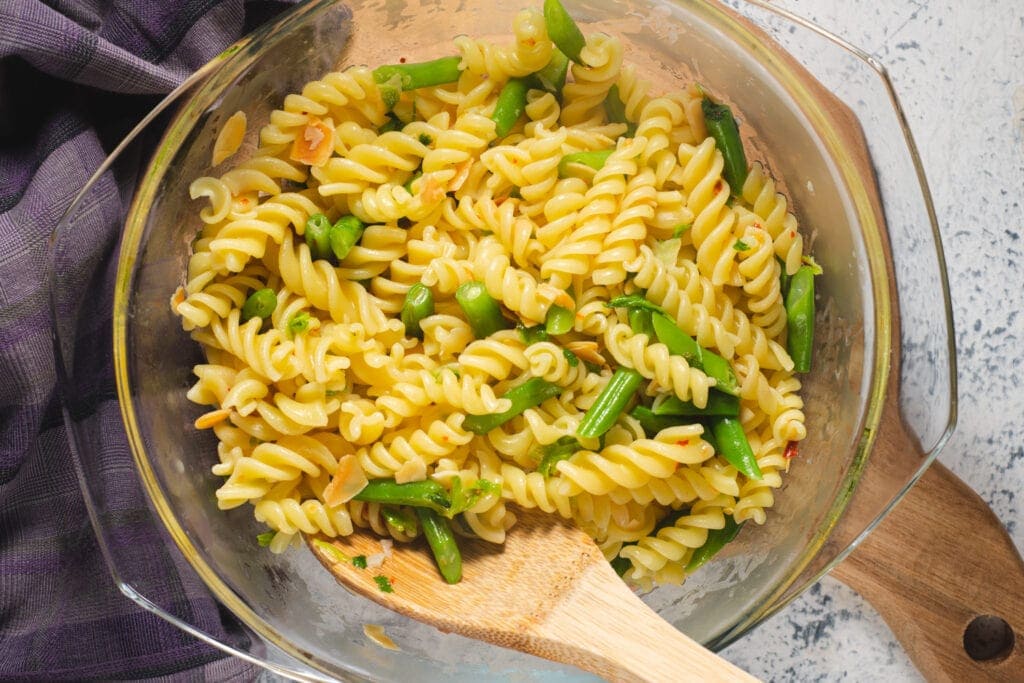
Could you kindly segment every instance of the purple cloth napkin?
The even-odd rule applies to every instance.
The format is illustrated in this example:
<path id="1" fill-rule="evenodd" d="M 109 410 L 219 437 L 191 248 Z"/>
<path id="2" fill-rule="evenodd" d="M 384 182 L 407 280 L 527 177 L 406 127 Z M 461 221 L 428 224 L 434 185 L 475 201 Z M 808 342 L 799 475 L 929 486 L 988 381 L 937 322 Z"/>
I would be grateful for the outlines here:
<path id="1" fill-rule="evenodd" d="M 170 676 L 198 680 L 254 679 L 256 673 L 250 664 L 229 657 L 174 627 L 124 597 L 114 585 L 89 522 L 75 476 L 57 392 L 46 274 L 49 237 L 72 199 L 124 134 L 166 93 L 241 35 L 282 9 L 288 2 L 229 0 L 0 0 L 0 680 L 156 679 Z M 215 636 L 245 648 L 250 637 L 167 548 L 138 491 L 109 373 L 86 381 L 85 400 L 71 412 L 103 429 L 102 465 L 111 502 L 105 521 L 121 540 L 151 560 L 138 571 L 152 571 L 158 602 Z M 83 273 L 90 278 L 95 264 L 109 259 L 134 181 L 136 159 L 122 161 L 98 184 L 76 223 L 81 251 L 65 254 Z M 76 349 L 109 349 L 109 300 L 87 298 L 90 310 Z M 92 281 L 81 281 L 84 292 Z"/>

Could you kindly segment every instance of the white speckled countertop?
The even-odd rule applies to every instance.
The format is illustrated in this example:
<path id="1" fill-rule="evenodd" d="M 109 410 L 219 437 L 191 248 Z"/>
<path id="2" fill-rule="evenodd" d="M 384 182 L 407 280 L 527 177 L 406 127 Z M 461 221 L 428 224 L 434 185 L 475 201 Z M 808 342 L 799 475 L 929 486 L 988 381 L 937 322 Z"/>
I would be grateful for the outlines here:
<path id="1" fill-rule="evenodd" d="M 948 264 L 957 337 L 959 416 L 956 432 L 938 459 L 979 492 L 1004 522 L 1019 549 L 1024 548 L 1024 284 L 1024 4 L 1018 0 L 898 0 L 873 7 L 844 0 L 777 0 L 775 4 L 810 19 L 873 55 L 887 67 L 920 150 L 931 187 Z M 917 681 L 921 678 L 881 618 L 858 594 L 827 577 L 773 618 L 723 652 L 724 656 L 761 678 L 774 681 Z"/>

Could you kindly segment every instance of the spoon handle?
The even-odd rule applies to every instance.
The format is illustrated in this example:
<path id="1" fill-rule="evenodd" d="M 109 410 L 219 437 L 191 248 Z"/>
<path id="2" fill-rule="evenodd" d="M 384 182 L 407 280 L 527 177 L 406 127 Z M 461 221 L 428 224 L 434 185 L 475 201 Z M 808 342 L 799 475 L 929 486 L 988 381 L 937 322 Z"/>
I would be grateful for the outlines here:
<path id="1" fill-rule="evenodd" d="M 679 683 L 683 681 L 726 682 L 758 680 L 695 642 L 665 621 L 646 605 L 624 584 L 607 563 L 591 564 L 571 589 L 533 629 L 533 654 L 570 664 L 597 674 L 611 681 L 651 681 Z"/>

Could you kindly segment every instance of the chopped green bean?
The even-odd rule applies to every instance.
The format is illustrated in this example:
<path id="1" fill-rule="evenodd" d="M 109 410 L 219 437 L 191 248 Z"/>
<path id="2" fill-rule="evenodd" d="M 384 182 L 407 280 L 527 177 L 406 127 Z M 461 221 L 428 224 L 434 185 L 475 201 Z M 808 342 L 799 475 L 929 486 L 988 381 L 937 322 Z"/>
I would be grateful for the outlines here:
<path id="1" fill-rule="evenodd" d="M 638 421 L 643 429 L 646 436 L 652 438 L 664 429 L 668 428 L 692 423 L 692 420 L 685 419 L 681 416 L 671 415 L 657 415 L 649 408 L 642 405 L 638 405 L 631 411 L 630 415 Z"/>
<path id="2" fill-rule="evenodd" d="M 560 98 L 564 87 L 567 75 L 569 63 L 569 59 L 556 46 L 552 52 L 551 58 L 547 65 L 533 75 L 541 89 L 551 93 Z"/>
<path id="3" fill-rule="evenodd" d="M 558 0 L 545 0 L 543 7 L 543 12 L 549 37 L 559 50 L 574 62 L 580 63 L 580 54 L 586 43 L 583 35 L 576 23 Z"/>
<path id="4" fill-rule="evenodd" d="M 578 367 L 580 361 L 578 357 L 571 351 L 567 349 L 562 349 L 563 356 L 564 356 L 569 366 L 573 368 Z"/>
<path id="5" fill-rule="evenodd" d="M 740 472 L 750 479 L 755 480 L 761 480 L 763 476 L 742 426 L 738 418 L 722 416 L 711 419 L 712 432 L 719 448 L 718 452 L 732 465 Z"/>
<path id="6" fill-rule="evenodd" d="M 544 401 L 559 395 L 563 391 L 561 387 L 534 376 L 522 384 L 509 390 L 502 397 L 510 400 L 512 405 L 509 409 L 503 412 L 484 415 L 468 415 L 463 422 L 463 428 L 477 434 L 484 435 L 522 413 L 529 408 L 535 407 Z"/>
<path id="7" fill-rule="evenodd" d="M 587 179 L 591 176 L 582 171 L 579 167 L 585 167 L 596 171 L 601 169 L 614 151 L 612 148 L 606 150 L 588 151 L 572 153 L 563 156 L 558 165 L 558 172 L 559 178 L 565 178 L 574 177 Z"/>
<path id="8" fill-rule="evenodd" d="M 503 316 L 497 301 L 488 293 L 484 284 L 478 281 L 472 281 L 461 284 L 456 291 L 455 296 L 477 338 L 482 339 L 487 337 L 499 330 L 509 328 L 509 323 Z"/>
<path id="9" fill-rule="evenodd" d="M 544 325 L 539 324 L 534 326 L 528 327 L 520 321 L 516 327 L 524 344 L 529 345 L 540 342 L 547 341 L 549 337 Z"/>
<path id="10" fill-rule="evenodd" d="M 486 496 L 491 496 L 495 499 L 501 497 L 501 485 L 486 479 L 478 479 L 467 487 L 463 487 L 461 477 L 457 475 L 452 478 L 450 494 L 451 505 L 449 510 L 445 515 L 448 519 L 471 509 Z"/>
<path id="11" fill-rule="evenodd" d="M 314 260 L 329 258 L 331 254 L 329 236 L 332 225 L 326 215 L 319 213 L 309 216 L 305 224 L 304 239 L 309 248 L 311 256 Z"/>
<path id="12" fill-rule="evenodd" d="M 572 330 L 575 319 L 575 315 L 574 311 L 564 307 L 556 305 L 552 305 L 547 312 L 545 320 L 545 331 L 550 335 L 560 335 L 568 333 Z"/>
<path id="13" fill-rule="evenodd" d="M 591 406 L 586 412 L 577 429 L 577 435 L 583 437 L 597 437 L 608 431 L 618 418 L 634 395 L 643 381 L 643 377 L 635 370 L 629 368 L 621 367 L 615 371 L 612 377 Z"/>
<path id="14" fill-rule="evenodd" d="M 690 401 L 683 401 L 674 395 L 669 395 L 663 400 L 656 404 L 652 409 L 655 415 L 699 416 L 722 416 L 737 417 L 739 413 L 739 401 L 737 397 L 712 390 L 709 394 L 707 403 L 704 408 L 698 408 Z"/>
<path id="15" fill-rule="evenodd" d="M 646 335 L 649 339 L 653 339 L 655 335 L 652 319 L 652 312 L 644 308 L 630 308 L 628 314 L 629 324 L 634 333 Z"/>
<path id="16" fill-rule="evenodd" d="M 272 315 L 277 306 L 277 296 L 273 289 L 268 288 L 264 288 L 254 292 L 248 296 L 241 310 L 241 320 L 244 322 L 254 318 L 267 319 Z"/>
<path id="17" fill-rule="evenodd" d="M 373 72 L 373 76 L 376 83 L 383 84 L 391 83 L 397 75 L 399 87 L 404 91 L 443 84 L 452 83 L 458 80 L 461 74 L 459 67 L 462 58 L 458 56 L 450 56 L 424 62 L 384 65 L 377 67 Z"/>
<path id="18" fill-rule="evenodd" d="M 610 308 L 617 308 L 640 309 L 649 311 L 652 313 L 663 313 L 663 309 L 659 306 L 649 301 L 641 294 L 631 294 L 613 298 L 605 305 Z"/>
<path id="19" fill-rule="evenodd" d="M 462 567 L 461 554 L 459 550 L 450 524 L 447 519 L 426 508 L 415 508 L 423 530 L 441 574 L 448 584 L 458 583 L 462 576 Z"/>
<path id="20" fill-rule="evenodd" d="M 446 491 L 442 485 L 435 481 L 428 480 L 398 484 L 394 479 L 373 479 L 353 498 L 365 502 L 395 505 L 406 505 L 414 507 L 425 507 L 441 514 L 446 514 L 451 505 Z"/>
<path id="21" fill-rule="evenodd" d="M 385 121 L 378 129 L 378 134 L 399 130 L 402 126 L 401 122 L 397 117 L 389 113 Z"/>
<path id="22" fill-rule="evenodd" d="M 495 131 L 498 138 L 506 136 L 525 111 L 527 92 L 529 88 L 527 78 L 510 78 L 501 90 L 496 103 L 494 111 L 491 117 L 496 125 Z"/>
<path id="23" fill-rule="evenodd" d="M 380 513 L 387 525 L 393 528 L 400 533 L 410 537 L 415 536 L 418 531 L 418 527 L 416 517 L 400 507 L 387 505 L 380 506 Z"/>
<path id="24" fill-rule="evenodd" d="M 422 170 L 418 169 L 413 173 L 403 186 L 405 190 L 411 194 L 413 193 L 412 187 L 413 183 L 423 175 Z"/>
<path id="25" fill-rule="evenodd" d="M 690 365 L 701 367 L 701 354 L 702 350 L 695 340 L 680 329 L 674 320 L 661 312 L 660 314 L 652 316 L 652 324 L 658 340 L 667 346 L 671 354 L 683 356 Z"/>
<path id="26" fill-rule="evenodd" d="M 723 175 L 730 188 L 732 195 L 737 196 L 741 193 L 748 172 L 745 154 L 736 121 L 729 107 L 721 104 L 716 104 L 706 97 L 702 101 L 702 108 L 709 134 L 713 137 L 724 161 Z"/>
<path id="27" fill-rule="evenodd" d="M 627 128 L 626 137 L 634 137 L 637 128 L 636 124 L 628 120 L 626 114 L 625 105 L 621 98 L 618 84 L 611 86 L 603 104 L 604 110 L 608 121 L 612 123 L 623 123 L 627 124 Z"/>
<path id="28" fill-rule="evenodd" d="M 703 545 L 695 549 L 685 569 L 686 573 L 691 573 L 704 564 L 735 538 L 743 524 L 737 524 L 732 516 L 727 515 L 724 528 L 709 531 L 707 539 Z"/>
<path id="29" fill-rule="evenodd" d="M 787 347 L 790 355 L 794 362 L 794 370 L 798 372 L 809 372 L 811 368 L 814 333 L 815 303 L 814 298 L 814 272 L 811 266 L 804 265 L 792 276 L 785 302 L 787 317 Z"/>
<path id="30" fill-rule="evenodd" d="M 330 248 L 335 257 L 339 262 L 345 258 L 362 236 L 365 226 L 361 220 L 353 215 L 347 215 L 342 217 L 332 225 L 328 233 Z"/>
<path id="31" fill-rule="evenodd" d="M 739 396 L 739 383 L 730 363 L 723 357 L 706 349 L 701 349 L 700 366 L 707 376 L 713 378 L 716 382 L 714 389 L 735 396 Z"/>
<path id="32" fill-rule="evenodd" d="M 422 283 L 416 283 L 407 291 L 400 314 L 401 320 L 409 337 L 423 338 L 423 332 L 420 325 L 421 321 L 434 313 L 434 300 L 432 290 Z"/>

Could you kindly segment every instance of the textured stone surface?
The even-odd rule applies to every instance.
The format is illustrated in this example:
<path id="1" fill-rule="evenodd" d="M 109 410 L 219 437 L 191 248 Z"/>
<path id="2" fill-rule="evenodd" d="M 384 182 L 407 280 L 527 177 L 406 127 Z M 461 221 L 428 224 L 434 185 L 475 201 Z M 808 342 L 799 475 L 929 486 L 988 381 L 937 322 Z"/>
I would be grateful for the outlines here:
<path id="1" fill-rule="evenodd" d="M 990 0 L 985 2 L 919 1 L 868 4 L 836 0 L 777 0 L 776 5 L 808 18 L 875 56 L 889 70 L 920 151 L 934 198 L 950 275 L 958 352 L 959 414 L 957 430 L 938 458 L 981 494 L 1005 523 L 1019 549 L 1024 547 L 1024 261 L 1024 75 L 1024 7 L 1016 0 Z M 852 591 L 828 577 L 766 623 L 724 651 L 724 656 L 764 679 L 776 681 L 913 681 L 922 680 L 878 614 Z"/>

